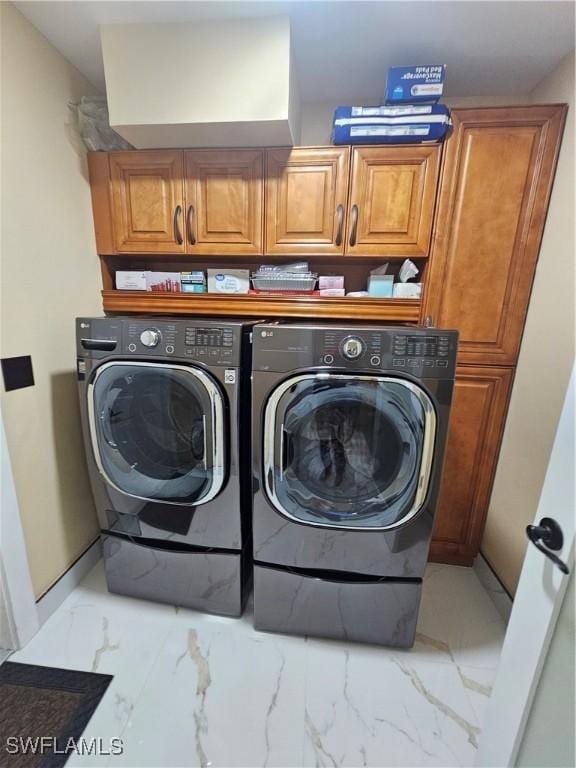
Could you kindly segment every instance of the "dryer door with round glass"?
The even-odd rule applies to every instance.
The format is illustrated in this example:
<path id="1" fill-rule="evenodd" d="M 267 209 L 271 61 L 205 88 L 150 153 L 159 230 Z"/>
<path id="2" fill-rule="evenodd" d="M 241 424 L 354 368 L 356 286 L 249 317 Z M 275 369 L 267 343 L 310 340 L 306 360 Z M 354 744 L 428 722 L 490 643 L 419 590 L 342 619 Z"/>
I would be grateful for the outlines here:
<path id="1" fill-rule="evenodd" d="M 267 495 L 278 511 L 287 517 L 305 524 L 344 529 L 392 529 L 405 523 L 418 514 L 424 505 L 429 485 L 436 430 L 436 413 L 432 402 L 424 389 L 409 381 L 392 377 L 322 373 L 296 376 L 279 385 L 267 400 L 264 418 L 264 478 Z"/>
<path id="2" fill-rule="evenodd" d="M 220 491 L 224 481 L 224 400 L 218 385 L 212 377 L 199 369 L 178 365 L 126 361 L 106 363 L 100 367 L 88 388 L 88 405 L 92 445 L 99 470 L 110 485 L 120 492 L 140 499 L 190 505 L 208 502 Z"/>

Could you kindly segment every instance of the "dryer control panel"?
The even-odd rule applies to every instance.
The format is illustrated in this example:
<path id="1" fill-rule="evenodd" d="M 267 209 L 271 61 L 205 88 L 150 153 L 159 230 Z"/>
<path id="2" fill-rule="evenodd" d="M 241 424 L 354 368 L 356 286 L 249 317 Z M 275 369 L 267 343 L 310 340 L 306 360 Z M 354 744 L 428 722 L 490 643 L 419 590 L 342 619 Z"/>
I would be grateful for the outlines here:
<path id="1" fill-rule="evenodd" d="M 254 370 L 288 371 L 310 367 L 366 371 L 405 372 L 419 378 L 453 378 L 455 369 L 458 337 L 458 332 L 426 328 L 396 327 L 352 326 L 345 328 L 339 326 L 294 324 L 258 325 L 254 330 Z"/>

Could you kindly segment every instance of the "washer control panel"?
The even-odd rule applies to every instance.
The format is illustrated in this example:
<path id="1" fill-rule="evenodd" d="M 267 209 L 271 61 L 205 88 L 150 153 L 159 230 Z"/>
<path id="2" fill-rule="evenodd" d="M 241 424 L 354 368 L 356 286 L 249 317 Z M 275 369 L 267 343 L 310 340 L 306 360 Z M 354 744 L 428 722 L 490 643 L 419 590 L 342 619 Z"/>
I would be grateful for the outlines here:
<path id="1" fill-rule="evenodd" d="M 257 326 L 253 354 L 254 370 L 289 371 L 312 367 L 317 367 L 334 370 L 346 370 L 406 373 L 422 378 L 450 378 L 454 375 L 457 352 L 458 332 L 400 326 L 381 328 L 370 326 L 351 326 L 347 328 L 325 325 L 278 324 Z"/>
<path id="2" fill-rule="evenodd" d="M 151 357 L 164 360 L 172 358 L 195 361 L 209 365 L 218 365 L 236 367 L 240 364 L 242 337 L 242 326 L 241 322 L 219 323 L 208 320 L 149 318 L 82 318 L 77 321 L 77 342 L 79 354 L 95 357 L 104 357 L 108 355 L 144 358 Z"/>
<path id="3" fill-rule="evenodd" d="M 317 352 L 316 363 L 334 367 L 343 366 L 366 367 L 370 360 L 379 361 L 374 364 L 379 364 L 382 358 L 382 333 L 370 333 L 362 330 L 357 332 L 352 329 L 348 332 L 336 329 L 324 329 L 314 336 L 314 345 Z"/>
<path id="4" fill-rule="evenodd" d="M 457 334 L 453 332 L 447 332 L 411 334 L 407 333 L 399 333 L 394 336 L 392 344 L 392 367 L 396 369 L 417 371 L 420 376 L 443 370 L 454 370 L 457 350 Z"/>
<path id="5" fill-rule="evenodd" d="M 216 347 L 229 348 L 233 347 L 234 337 L 233 330 L 229 328 L 203 327 L 185 327 L 185 345 L 188 347 L 201 347 L 212 348 Z"/>
<path id="6" fill-rule="evenodd" d="M 393 353 L 399 356 L 418 357 L 448 357 L 450 342 L 449 336 L 433 335 L 413 335 L 399 334 L 394 336 L 393 343 Z"/>
<path id="7" fill-rule="evenodd" d="M 240 347 L 240 339 L 238 328 L 223 325 L 219 326 L 200 322 L 192 324 L 188 321 L 172 322 L 156 322 L 152 325 L 143 320 L 127 322 L 125 330 L 126 350 L 129 354 L 160 355 L 167 357 L 175 356 L 209 364 L 235 365 L 239 359 Z"/>
<path id="8" fill-rule="evenodd" d="M 160 332 L 155 329 L 151 328 L 145 330 L 141 332 L 140 337 L 140 342 L 146 347 L 151 348 L 155 347 L 159 344 L 161 337 Z"/>
<path id="9" fill-rule="evenodd" d="M 364 341 L 360 338 L 356 336 L 351 336 L 343 340 L 341 347 L 341 354 L 348 360 L 356 360 L 362 355 L 365 347 Z"/>

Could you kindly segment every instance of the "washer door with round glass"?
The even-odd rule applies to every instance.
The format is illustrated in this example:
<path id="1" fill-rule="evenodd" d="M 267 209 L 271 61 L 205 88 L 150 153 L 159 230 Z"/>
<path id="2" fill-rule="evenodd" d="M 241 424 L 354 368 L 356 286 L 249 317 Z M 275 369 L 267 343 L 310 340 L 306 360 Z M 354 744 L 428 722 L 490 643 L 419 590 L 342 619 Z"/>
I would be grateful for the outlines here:
<path id="1" fill-rule="evenodd" d="M 99 367 L 88 389 L 88 406 L 92 444 L 98 468 L 109 484 L 122 493 L 141 499 L 191 505 L 205 503 L 216 496 L 224 483 L 224 403 L 222 394 L 212 377 L 200 370 L 182 365 L 130 362 L 110 362 Z"/>
<path id="2" fill-rule="evenodd" d="M 272 393 L 266 405 L 264 419 L 264 476 L 267 495 L 278 511 L 290 518 L 305 524 L 346 529 L 390 529 L 400 526 L 418 514 L 424 505 L 429 485 L 436 429 L 436 413 L 432 402 L 424 390 L 416 384 L 399 378 L 338 374 L 308 374 L 294 377 L 279 385 Z"/>

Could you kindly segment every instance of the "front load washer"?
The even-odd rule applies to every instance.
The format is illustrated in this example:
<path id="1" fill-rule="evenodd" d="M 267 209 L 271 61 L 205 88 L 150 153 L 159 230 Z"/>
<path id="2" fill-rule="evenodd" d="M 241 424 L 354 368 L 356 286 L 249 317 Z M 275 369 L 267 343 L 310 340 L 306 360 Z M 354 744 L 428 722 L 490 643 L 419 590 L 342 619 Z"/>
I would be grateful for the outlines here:
<path id="1" fill-rule="evenodd" d="M 229 616 L 240 616 L 251 579 L 250 523 L 250 334 L 252 323 L 227 320 L 111 317 L 77 319 L 77 363 L 81 415 L 89 472 L 101 529 L 106 577 L 110 591 Z"/>
<path id="2" fill-rule="evenodd" d="M 369 642 L 402 647 L 412 647 L 439 486 L 455 372 L 458 332 L 410 327 L 347 326 L 303 323 L 269 324 L 255 326 L 253 353 L 253 480 L 254 617 L 256 629 Z"/>

